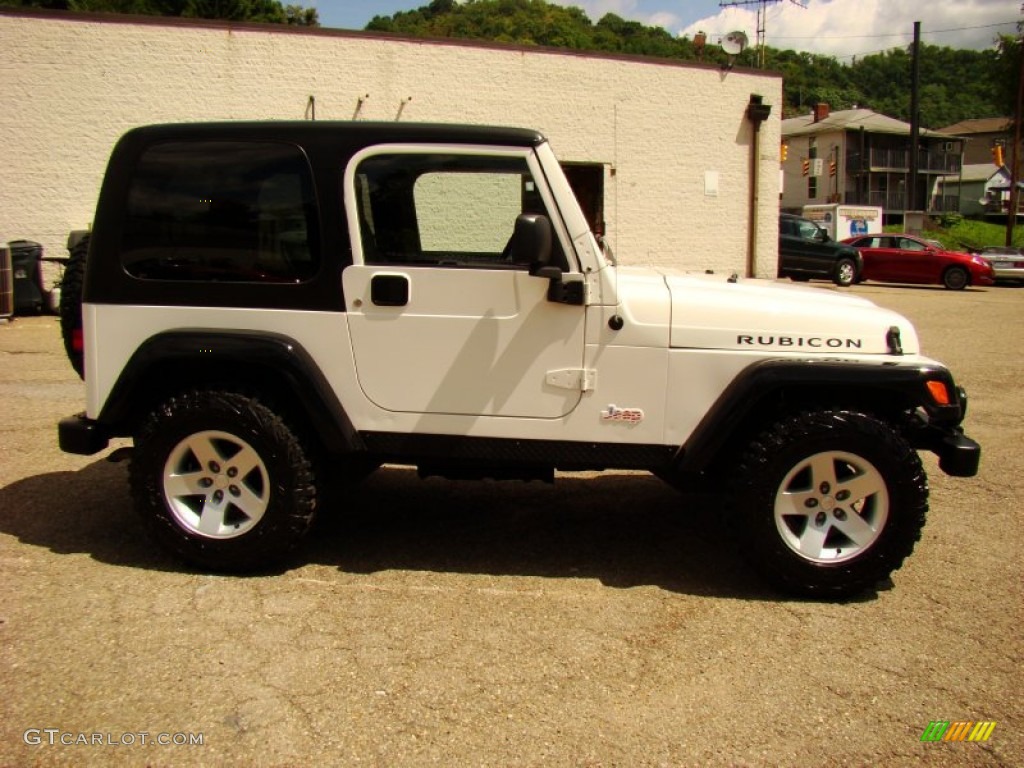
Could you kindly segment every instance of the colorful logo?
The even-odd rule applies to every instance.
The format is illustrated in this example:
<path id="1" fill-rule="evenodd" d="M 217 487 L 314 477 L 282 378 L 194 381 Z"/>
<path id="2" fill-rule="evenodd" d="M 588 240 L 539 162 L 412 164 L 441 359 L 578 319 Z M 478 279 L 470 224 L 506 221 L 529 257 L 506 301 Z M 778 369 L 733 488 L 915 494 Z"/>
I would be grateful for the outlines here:
<path id="1" fill-rule="evenodd" d="M 925 742 L 952 741 L 962 741 L 983 742 L 989 739 L 996 725 L 996 721 L 931 721 L 919 740 Z"/>

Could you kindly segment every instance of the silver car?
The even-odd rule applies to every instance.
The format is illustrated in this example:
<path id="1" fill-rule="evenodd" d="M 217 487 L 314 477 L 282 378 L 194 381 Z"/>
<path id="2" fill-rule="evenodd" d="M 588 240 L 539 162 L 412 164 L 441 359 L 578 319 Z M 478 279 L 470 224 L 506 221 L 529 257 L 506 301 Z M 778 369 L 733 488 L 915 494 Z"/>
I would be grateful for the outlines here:
<path id="1" fill-rule="evenodd" d="M 983 248 L 980 255 L 991 263 L 997 280 L 1007 280 L 1024 281 L 1024 254 L 1017 248 L 1002 246 L 989 246 Z"/>

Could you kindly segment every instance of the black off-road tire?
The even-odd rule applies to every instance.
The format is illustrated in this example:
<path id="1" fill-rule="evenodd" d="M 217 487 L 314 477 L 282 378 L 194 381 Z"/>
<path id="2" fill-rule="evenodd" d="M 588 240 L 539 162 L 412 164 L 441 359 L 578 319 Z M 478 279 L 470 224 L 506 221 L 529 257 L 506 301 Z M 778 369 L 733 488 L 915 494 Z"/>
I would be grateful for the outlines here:
<path id="1" fill-rule="evenodd" d="M 84 378 L 84 360 L 82 344 L 82 294 L 89 241 L 89 236 L 84 236 L 69 250 L 69 258 L 64 270 L 61 285 L 59 308 L 59 315 L 62 338 L 67 357 L 80 378 Z"/>
<path id="2" fill-rule="evenodd" d="M 288 424 L 259 400 L 232 392 L 199 390 L 185 393 L 167 400 L 147 418 L 135 440 L 135 448 L 130 468 L 130 479 L 135 508 L 157 540 L 182 559 L 201 568 L 215 571 L 244 572 L 263 570 L 284 558 L 308 532 L 318 507 L 313 466 L 309 454 Z"/>
<path id="3" fill-rule="evenodd" d="M 815 598 L 842 599 L 869 589 L 898 569 L 920 538 L 928 507 L 927 479 L 917 453 L 899 433 L 872 415 L 836 409 L 803 413 L 779 421 L 750 442 L 738 467 L 739 487 L 736 509 L 736 529 L 745 557 L 767 580 L 787 592 Z"/>

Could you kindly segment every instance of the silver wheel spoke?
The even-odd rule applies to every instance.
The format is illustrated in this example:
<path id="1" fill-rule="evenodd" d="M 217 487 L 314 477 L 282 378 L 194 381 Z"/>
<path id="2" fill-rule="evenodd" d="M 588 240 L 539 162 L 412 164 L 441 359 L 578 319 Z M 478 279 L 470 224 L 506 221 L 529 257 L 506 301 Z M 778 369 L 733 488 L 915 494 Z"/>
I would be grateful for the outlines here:
<path id="1" fill-rule="evenodd" d="M 881 490 L 880 483 L 880 478 L 871 474 L 863 474 L 843 482 L 839 485 L 839 489 L 847 491 L 850 495 L 846 502 L 848 504 L 859 502 L 877 493 Z"/>
<path id="2" fill-rule="evenodd" d="M 808 501 L 812 499 L 816 499 L 817 495 L 814 491 L 797 491 L 795 492 L 785 492 L 779 495 L 776 506 L 776 513 L 787 516 L 799 516 L 804 517 L 809 514 Z"/>
<path id="3" fill-rule="evenodd" d="M 828 530 L 825 526 L 819 527 L 809 521 L 807 526 L 803 533 L 799 539 L 799 547 L 801 552 L 809 557 L 816 558 L 820 558 L 822 554 Z"/>
<path id="4" fill-rule="evenodd" d="M 245 446 L 240 452 L 230 459 L 229 464 L 238 471 L 237 477 L 239 480 L 245 477 L 254 469 L 263 465 L 258 454 L 250 446 Z"/>
<path id="5" fill-rule="evenodd" d="M 832 454 L 818 454 L 811 458 L 810 464 L 812 476 L 812 490 L 817 491 L 820 487 L 822 483 L 828 483 L 831 488 L 836 487 L 836 479 L 834 462 Z"/>
<path id="6" fill-rule="evenodd" d="M 232 502 L 249 517 L 261 517 L 266 508 L 266 498 L 258 496 L 249 489 L 243 485 L 239 487 L 240 495 Z"/>
<path id="7" fill-rule="evenodd" d="M 870 544 L 873 540 L 877 533 L 873 527 L 866 521 L 853 511 L 847 512 L 846 519 L 837 519 L 833 521 L 833 525 L 851 540 L 858 548 L 862 548 Z"/>
<path id="8" fill-rule="evenodd" d="M 270 479 L 264 460 L 254 448 L 242 439 L 228 432 L 211 430 L 191 434 L 179 442 L 170 453 L 165 463 L 162 486 L 167 505 L 177 523 L 188 532 L 205 538 L 224 539 L 244 535 L 260 522 L 267 511 L 270 499 Z M 202 497 L 201 505 L 194 497 Z"/>
<path id="9" fill-rule="evenodd" d="M 191 473 L 176 474 L 166 477 L 164 483 L 165 492 L 171 497 L 176 497 L 202 495 L 206 495 L 207 490 L 200 485 L 200 481 L 204 476 L 204 472 L 189 472 Z"/>
<path id="10" fill-rule="evenodd" d="M 205 534 L 209 536 L 214 536 L 220 533 L 223 527 L 226 510 L 226 502 L 222 501 L 218 503 L 208 498 L 203 505 L 198 522 L 197 528 L 198 532 Z"/>
<path id="11" fill-rule="evenodd" d="M 221 459 L 210 438 L 204 436 L 206 433 L 191 436 L 191 437 L 185 441 L 185 445 L 194 455 L 204 469 L 209 467 L 211 462 L 219 463 Z"/>
<path id="12" fill-rule="evenodd" d="M 774 500 L 774 517 L 777 531 L 787 547 L 800 557 L 814 563 L 837 563 L 857 557 L 865 550 L 875 544 L 885 527 L 889 512 L 888 490 L 883 476 L 870 462 L 858 455 L 841 451 L 824 451 L 808 457 L 796 464 L 781 481 Z M 867 511 L 869 518 L 862 516 Z"/>

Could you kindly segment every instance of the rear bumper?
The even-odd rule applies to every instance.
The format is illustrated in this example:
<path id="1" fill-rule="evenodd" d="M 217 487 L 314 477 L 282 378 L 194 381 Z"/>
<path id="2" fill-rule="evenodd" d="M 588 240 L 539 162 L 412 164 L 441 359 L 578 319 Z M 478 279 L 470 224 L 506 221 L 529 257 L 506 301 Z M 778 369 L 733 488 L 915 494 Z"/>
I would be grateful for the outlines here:
<path id="1" fill-rule="evenodd" d="M 1012 267 L 998 267 L 994 266 L 994 276 L 996 280 L 1009 280 L 1024 281 L 1024 268 Z"/>
<path id="2" fill-rule="evenodd" d="M 109 443 L 109 436 L 98 422 L 88 418 L 83 414 L 63 418 L 58 425 L 58 432 L 59 446 L 62 451 L 69 453 L 83 455 L 92 455 L 105 449 Z"/>

